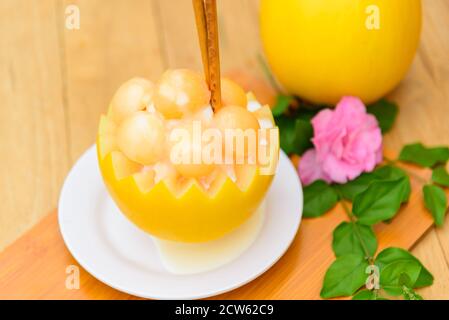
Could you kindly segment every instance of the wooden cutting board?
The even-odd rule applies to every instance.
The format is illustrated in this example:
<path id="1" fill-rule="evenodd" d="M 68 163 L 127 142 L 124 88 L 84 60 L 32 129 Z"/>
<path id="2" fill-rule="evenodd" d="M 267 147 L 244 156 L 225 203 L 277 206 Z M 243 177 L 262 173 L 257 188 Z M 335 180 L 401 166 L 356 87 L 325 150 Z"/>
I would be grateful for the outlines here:
<path id="1" fill-rule="evenodd" d="M 60 234 L 56 210 L 46 217 L 31 230 L 0 254 L 0 299 L 136 299 L 134 297 L 115 290 L 97 280 L 80 267 L 80 289 L 66 290 L 67 268 L 78 264 L 67 250 Z M 333 229 L 347 217 L 339 204 L 333 210 L 322 217 L 314 219 L 303 219 L 298 233 L 288 252 L 269 271 L 250 283 L 240 288 L 216 297 L 218 299 L 318 299 L 325 271 L 334 259 L 331 247 Z M 391 223 L 377 225 L 375 229 L 379 243 L 379 251 L 390 245 L 410 249 L 432 225 L 433 221 L 429 213 L 424 209 L 421 191 L 423 181 L 416 177 L 411 177 L 412 193 L 409 203 L 405 205 Z M 430 174 L 428 170 L 406 165 L 407 169 L 412 171 L 419 177 L 429 180 Z"/>

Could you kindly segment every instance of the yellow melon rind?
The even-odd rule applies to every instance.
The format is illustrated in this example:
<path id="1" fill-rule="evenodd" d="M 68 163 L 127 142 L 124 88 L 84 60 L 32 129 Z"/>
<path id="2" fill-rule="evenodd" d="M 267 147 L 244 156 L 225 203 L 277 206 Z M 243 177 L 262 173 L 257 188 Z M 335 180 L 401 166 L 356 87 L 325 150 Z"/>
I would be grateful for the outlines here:
<path id="1" fill-rule="evenodd" d="M 263 176 L 256 173 L 245 191 L 240 190 L 238 186 L 228 178 L 222 180 L 220 185 L 214 190 L 214 194 L 210 194 L 202 189 L 200 185 L 195 181 L 181 194 L 177 194 L 167 185 L 166 181 L 160 181 L 148 192 L 143 192 L 132 175 L 121 179 L 117 179 L 111 153 L 104 158 L 100 160 L 100 168 L 106 185 L 111 195 L 123 213 L 133 222 L 143 230 L 163 239 L 186 242 L 200 242 L 212 240 L 220 237 L 234 229 L 246 220 L 257 208 L 263 199 L 274 176 Z"/>

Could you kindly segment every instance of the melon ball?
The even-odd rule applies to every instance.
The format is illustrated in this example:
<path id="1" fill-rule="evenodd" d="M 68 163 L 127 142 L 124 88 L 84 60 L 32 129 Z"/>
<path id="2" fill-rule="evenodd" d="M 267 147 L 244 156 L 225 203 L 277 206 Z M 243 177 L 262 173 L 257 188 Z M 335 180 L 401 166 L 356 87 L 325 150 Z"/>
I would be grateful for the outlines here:
<path id="1" fill-rule="evenodd" d="M 259 125 L 257 118 L 249 111 L 246 108 L 238 106 L 228 106 L 221 109 L 215 114 L 214 121 L 215 126 L 221 131 L 224 143 L 223 145 L 225 158 L 229 161 L 229 156 L 233 155 L 233 161 L 240 161 L 237 159 L 247 159 L 252 156 L 252 161 L 256 161 L 257 151 L 257 144 Z M 239 149 L 238 139 L 244 143 L 244 150 Z M 239 135 L 243 133 L 246 134 L 242 137 L 238 138 L 234 138 L 234 134 Z M 253 132 L 252 136 L 255 140 L 251 141 L 249 137 L 251 132 Z M 232 137 L 229 137 L 228 133 L 232 133 Z M 231 155 L 229 150 L 234 150 Z"/>
<path id="2" fill-rule="evenodd" d="M 244 130 L 249 129 L 253 129 L 257 131 L 259 128 L 259 124 L 257 118 L 249 111 L 246 108 L 238 106 L 226 106 L 218 111 L 215 115 L 214 120 L 215 125 L 221 130 L 228 129 L 242 129 Z"/>
<path id="3" fill-rule="evenodd" d="M 192 116 L 191 119 L 196 120 L 202 121 L 205 124 L 210 124 L 213 120 L 214 115 L 214 111 L 210 105 L 209 105 L 204 108 L 201 109 Z"/>
<path id="4" fill-rule="evenodd" d="M 122 84 L 115 94 L 110 104 L 109 110 L 109 114 L 116 124 L 120 124 L 124 119 L 137 111 L 144 110 L 151 102 L 154 90 L 154 86 L 152 82 L 142 78 L 134 78 Z"/>
<path id="5" fill-rule="evenodd" d="M 179 174 L 185 177 L 192 178 L 197 178 L 206 176 L 213 172 L 216 166 L 212 162 L 214 161 L 204 161 L 203 155 L 206 145 L 202 138 L 202 133 L 204 129 L 204 125 L 198 120 L 194 120 L 185 122 L 172 130 L 169 140 L 170 150 L 169 149 L 171 163 Z"/>
<path id="6" fill-rule="evenodd" d="M 237 106 L 246 107 L 248 102 L 246 93 L 238 84 L 226 78 L 221 78 L 222 104 L 223 107 L 228 106 Z"/>
<path id="7" fill-rule="evenodd" d="M 144 165 L 151 165 L 157 162 L 163 157 L 166 138 L 164 124 L 163 120 L 157 115 L 142 111 L 139 111 L 126 118 L 119 127 L 117 133 L 117 144 L 121 151 L 130 159 Z"/>
<path id="8" fill-rule="evenodd" d="M 200 75 L 192 71 L 184 69 L 179 69 L 177 70 L 169 70 L 165 72 L 156 87 L 154 97 L 154 103 L 155 109 L 164 115 L 167 119 L 178 119 L 195 112 L 209 104 L 211 94 L 205 81 Z"/>

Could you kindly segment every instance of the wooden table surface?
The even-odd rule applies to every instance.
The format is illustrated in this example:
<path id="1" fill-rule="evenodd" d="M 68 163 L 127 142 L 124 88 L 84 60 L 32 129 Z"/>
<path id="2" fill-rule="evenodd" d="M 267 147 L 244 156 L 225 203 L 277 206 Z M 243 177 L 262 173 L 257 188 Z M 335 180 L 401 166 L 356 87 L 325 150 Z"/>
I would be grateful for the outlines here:
<path id="1" fill-rule="evenodd" d="M 185 67 L 202 70 L 190 0 L 1 0 L 0 5 L 0 157 L 0 251 L 32 227 L 55 207 L 63 180 L 71 166 L 87 147 L 94 142 L 99 115 L 106 110 L 109 101 L 116 88 L 127 79 L 139 74 L 155 81 L 166 68 Z M 385 142 L 386 148 L 398 150 L 403 144 L 419 140 L 428 144 L 449 144 L 449 50 L 449 2 L 445 0 L 423 0 L 424 22 L 421 46 L 407 78 L 390 96 L 401 106 L 399 118 L 393 131 L 387 135 Z M 245 68 L 259 77 L 262 73 L 256 59 L 261 50 L 258 30 L 258 0 L 221 0 L 219 4 L 222 68 L 225 72 Z M 443 228 L 432 229 L 412 250 L 435 275 L 435 285 L 419 291 L 427 298 L 449 298 L 449 217 Z M 81 22 L 79 31 L 65 29 L 65 10 L 69 4 L 75 4 L 80 8 Z"/>

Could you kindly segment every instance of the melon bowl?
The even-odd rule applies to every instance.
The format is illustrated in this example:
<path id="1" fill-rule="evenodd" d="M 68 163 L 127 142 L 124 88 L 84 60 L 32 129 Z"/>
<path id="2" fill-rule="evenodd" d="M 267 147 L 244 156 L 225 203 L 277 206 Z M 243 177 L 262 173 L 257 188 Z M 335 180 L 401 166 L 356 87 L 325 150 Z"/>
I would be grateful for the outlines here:
<path id="1" fill-rule="evenodd" d="M 157 238 L 180 242 L 205 242 L 219 238 L 235 229 L 246 221 L 256 210 L 261 204 L 271 184 L 274 174 L 264 174 L 258 165 L 240 165 L 235 167 L 235 177 L 231 178 L 226 172 L 220 172 L 211 179 L 209 186 L 206 190 L 196 178 L 185 178 L 180 180 L 177 175 L 168 175 L 154 183 L 154 172 L 144 170 L 145 166 L 129 159 L 120 149 L 117 142 L 117 124 L 109 113 L 101 117 L 97 139 L 97 152 L 100 170 L 105 184 L 111 196 L 123 214 L 139 228 Z M 274 127 L 274 122 L 269 106 L 259 106 L 258 110 L 252 112 L 260 123 L 268 121 Z M 270 147 L 275 148 L 273 154 L 275 158 L 270 164 L 276 166 L 279 155 L 279 144 L 276 140 Z M 255 102 L 252 95 L 248 94 L 248 105 Z"/>

